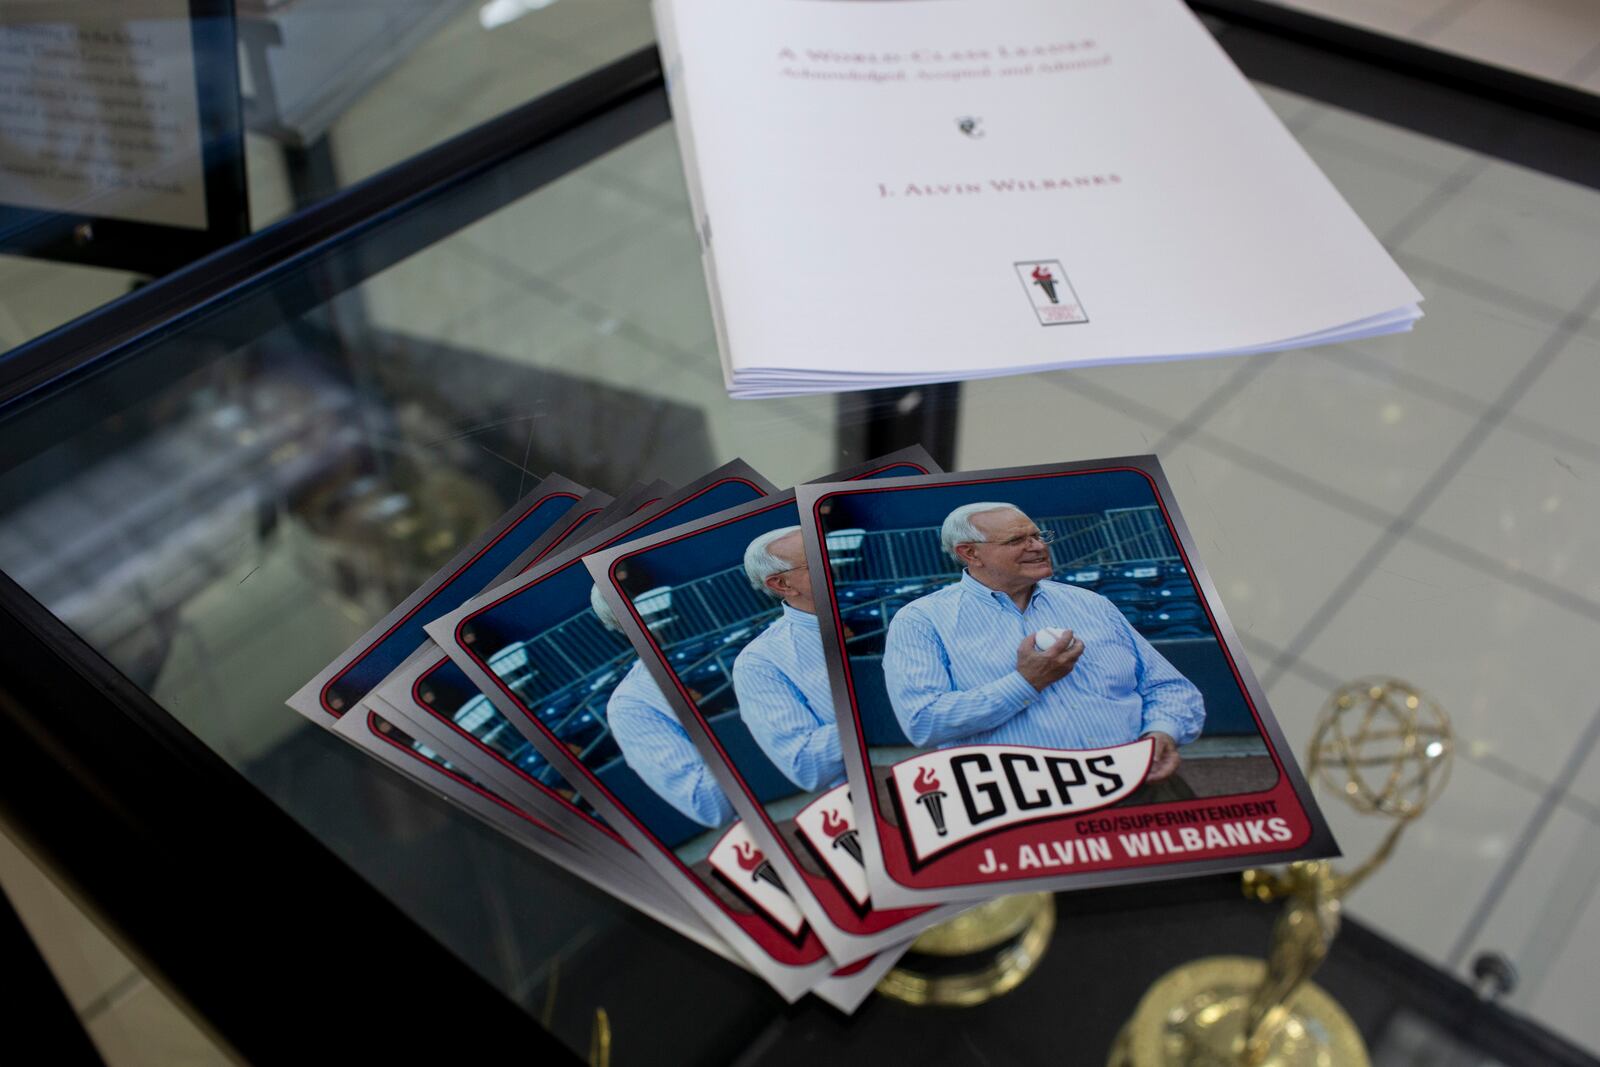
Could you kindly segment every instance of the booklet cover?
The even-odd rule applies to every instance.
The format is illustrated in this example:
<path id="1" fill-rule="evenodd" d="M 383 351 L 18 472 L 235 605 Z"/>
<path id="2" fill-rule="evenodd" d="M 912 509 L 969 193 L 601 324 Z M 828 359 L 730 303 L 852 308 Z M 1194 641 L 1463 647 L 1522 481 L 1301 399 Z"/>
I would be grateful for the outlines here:
<path id="1" fill-rule="evenodd" d="M 797 501 L 870 893 L 880 907 L 972 900 L 1025 890 L 1077 888 L 1220 871 L 1336 854 L 1336 847 L 1246 661 L 1153 456 L 1082 463 L 799 487 Z"/>
<path id="2" fill-rule="evenodd" d="M 1419 293 L 1189 10 L 1178 0 L 898 0 L 894 2 L 655 0 L 657 22 L 727 383 L 736 396 L 766 396 L 974 377 L 1113 362 L 1267 351 L 1407 329 L 1418 316 Z"/>

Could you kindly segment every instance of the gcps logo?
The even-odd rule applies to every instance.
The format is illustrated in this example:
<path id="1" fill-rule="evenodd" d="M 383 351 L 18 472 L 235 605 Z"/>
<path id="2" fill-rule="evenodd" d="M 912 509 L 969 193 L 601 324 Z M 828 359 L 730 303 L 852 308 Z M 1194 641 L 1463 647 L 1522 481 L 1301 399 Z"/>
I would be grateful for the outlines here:
<path id="1" fill-rule="evenodd" d="M 1070 751 L 1007 745 L 976 745 L 941 750 L 904 760 L 891 768 L 891 780 L 905 822 L 904 831 L 919 863 L 976 837 L 1024 823 L 1087 812 L 1114 804 L 1132 794 L 1143 781 L 1152 759 L 1153 741 L 1143 739 L 1111 748 Z"/>

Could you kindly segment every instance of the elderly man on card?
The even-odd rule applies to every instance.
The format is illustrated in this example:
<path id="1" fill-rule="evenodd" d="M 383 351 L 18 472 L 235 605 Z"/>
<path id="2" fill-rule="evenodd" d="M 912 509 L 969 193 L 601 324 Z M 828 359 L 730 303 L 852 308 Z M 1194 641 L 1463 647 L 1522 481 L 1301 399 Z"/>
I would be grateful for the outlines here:
<path id="1" fill-rule="evenodd" d="M 635 661 L 611 694 L 607 706 L 607 723 L 626 763 L 654 792 L 686 817 L 703 826 L 715 829 L 733 818 L 733 807 L 642 661 Z M 614 632 L 622 632 L 615 615 L 596 587 L 590 594 L 591 607 L 600 623 Z"/>
<path id="2" fill-rule="evenodd" d="M 900 608 L 889 625 L 882 669 L 893 710 L 906 736 L 918 747 L 942 748 L 991 743 L 1070 749 L 1114 747 L 1146 736 L 1155 742 L 1147 783 L 1166 782 L 1150 799 L 1180 799 L 1194 795 L 1175 775 L 1180 763 L 1179 747 L 1198 738 L 1206 718 L 1201 695 L 1126 619 L 1114 604 L 1093 592 L 1051 580 L 1050 535 L 1014 504 L 982 501 L 957 508 L 946 517 L 941 530 L 942 548 L 965 568 L 959 580 Z"/>
<path id="3" fill-rule="evenodd" d="M 767 757 L 804 792 L 830 788 L 843 782 L 845 775 L 826 666 L 799 526 L 790 526 L 762 534 L 748 545 L 743 559 L 746 576 L 754 588 L 782 602 L 782 613 L 740 652 L 734 663 L 733 679 L 743 721 Z"/>

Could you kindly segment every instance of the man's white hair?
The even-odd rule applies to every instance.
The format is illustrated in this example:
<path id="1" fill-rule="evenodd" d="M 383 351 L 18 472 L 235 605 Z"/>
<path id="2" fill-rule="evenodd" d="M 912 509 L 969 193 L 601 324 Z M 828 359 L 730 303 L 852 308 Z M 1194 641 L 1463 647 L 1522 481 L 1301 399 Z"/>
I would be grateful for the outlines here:
<path id="1" fill-rule="evenodd" d="M 802 529 L 797 524 L 763 533 L 751 542 L 744 553 L 743 562 L 745 573 L 753 588 L 779 599 L 779 595 L 766 586 L 766 578 L 795 568 L 793 564 L 773 554 L 768 548 L 773 542 Z"/>
<path id="2" fill-rule="evenodd" d="M 622 628 L 610 605 L 603 597 L 599 585 L 591 587 L 590 600 L 591 607 L 600 622 L 608 629 L 618 633 L 622 633 Z"/>
<path id="3" fill-rule="evenodd" d="M 964 543 L 985 543 L 987 538 L 971 521 L 973 516 L 991 511 L 1006 510 L 1027 514 L 1014 504 L 1001 502 L 978 502 L 960 506 L 946 516 L 941 531 L 941 546 L 947 554 L 958 562 L 963 562 L 955 550 L 958 545 Z"/>

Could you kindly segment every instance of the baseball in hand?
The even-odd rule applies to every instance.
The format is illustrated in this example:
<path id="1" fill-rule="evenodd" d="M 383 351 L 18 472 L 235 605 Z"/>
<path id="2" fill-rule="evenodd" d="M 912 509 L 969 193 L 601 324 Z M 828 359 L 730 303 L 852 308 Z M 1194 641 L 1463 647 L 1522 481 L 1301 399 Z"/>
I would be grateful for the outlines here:
<path id="1" fill-rule="evenodd" d="M 1046 627 L 1036 632 L 1035 639 L 1036 649 L 1041 652 L 1049 650 L 1066 632 L 1064 628 Z"/>

